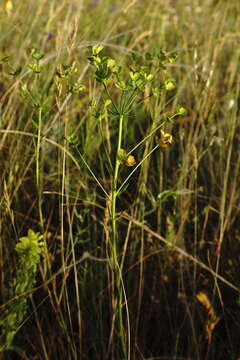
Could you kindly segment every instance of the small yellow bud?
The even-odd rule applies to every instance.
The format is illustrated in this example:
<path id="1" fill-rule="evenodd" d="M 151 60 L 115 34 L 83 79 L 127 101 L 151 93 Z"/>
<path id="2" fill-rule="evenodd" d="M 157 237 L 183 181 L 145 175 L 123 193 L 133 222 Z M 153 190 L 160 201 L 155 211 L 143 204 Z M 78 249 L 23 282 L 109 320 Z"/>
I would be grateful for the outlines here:
<path id="1" fill-rule="evenodd" d="M 133 155 L 129 155 L 127 158 L 126 163 L 125 161 L 125 165 L 129 167 L 133 167 L 136 163 L 136 161 Z"/>
<path id="2" fill-rule="evenodd" d="M 10 15 L 12 11 L 13 7 L 12 1 L 10 0 L 9 0 L 6 2 L 5 9 L 8 15 Z"/>

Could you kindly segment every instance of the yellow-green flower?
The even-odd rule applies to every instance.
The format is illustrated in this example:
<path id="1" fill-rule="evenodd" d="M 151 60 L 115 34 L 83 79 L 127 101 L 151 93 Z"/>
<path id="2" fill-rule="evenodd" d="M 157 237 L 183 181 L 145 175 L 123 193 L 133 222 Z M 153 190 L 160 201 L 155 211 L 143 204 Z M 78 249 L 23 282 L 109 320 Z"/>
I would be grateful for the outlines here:
<path id="1" fill-rule="evenodd" d="M 165 148 L 169 146 L 170 143 L 171 145 L 174 141 L 174 139 L 172 135 L 168 133 L 167 134 L 164 130 L 160 130 L 160 138 L 158 138 L 158 145 L 161 147 Z"/>
<path id="2" fill-rule="evenodd" d="M 175 89 L 176 87 L 176 83 L 174 79 L 173 78 L 169 78 L 165 80 L 164 83 L 164 84 L 166 91 L 170 91 Z"/>

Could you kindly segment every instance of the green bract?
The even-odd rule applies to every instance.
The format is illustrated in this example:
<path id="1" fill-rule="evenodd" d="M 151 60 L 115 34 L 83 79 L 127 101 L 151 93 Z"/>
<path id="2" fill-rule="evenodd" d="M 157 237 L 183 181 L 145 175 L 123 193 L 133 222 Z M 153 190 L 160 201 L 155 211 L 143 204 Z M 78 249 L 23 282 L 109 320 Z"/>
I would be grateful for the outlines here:
<path id="1" fill-rule="evenodd" d="M 179 115 L 184 115 L 188 112 L 187 111 L 183 106 L 179 105 L 178 105 L 176 109 L 176 114 Z"/>
<path id="2" fill-rule="evenodd" d="M 168 91 L 174 90 L 176 87 L 176 83 L 174 79 L 173 78 L 169 78 L 165 80 L 164 83 L 165 89 Z"/>

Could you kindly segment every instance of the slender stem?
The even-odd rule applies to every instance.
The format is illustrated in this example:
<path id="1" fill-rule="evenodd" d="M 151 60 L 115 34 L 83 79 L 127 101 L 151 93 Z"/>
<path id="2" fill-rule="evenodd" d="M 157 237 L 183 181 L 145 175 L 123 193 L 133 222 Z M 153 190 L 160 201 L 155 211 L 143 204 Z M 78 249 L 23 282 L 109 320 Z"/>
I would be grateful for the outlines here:
<path id="1" fill-rule="evenodd" d="M 44 230 L 44 219 L 42 205 L 43 200 L 42 195 L 42 175 L 41 170 L 42 172 L 41 165 L 41 143 L 43 138 L 42 137 L 42 114 L 43 108 L 40 106 L 38 109 L 38 131 L 37 135 L 36 156 L 36 181 L 38 200 L 38 210 L 41 228 L 42 229 L 44 244 L 44 252 L 45 256 L 44 267 L 44 272 L 46 275 L 47 269 L 51 269 L 51 266 L 48 251 L 46 238 Z"/>
<path id="2" fill-rule="evenodd" d="M 117 150 L 116 154 L 115 167 L 113 180 L 112 189 L 112 200 L 111 205 L 112 225 L 112 234 L 113 246 L 116 247 L 116 206 L 117 192 L 118 194 L 117 188 L 117 184 L 119 169 L 120 163 L 118 157 L 119 151 L 121 148 L 122 139 L 123 123 L 123 115 L 121 115 L 119 121 L 118 140 Z"/>
<path id="3" fill-rule="evenodd" d="M 118 262 L 118 248 L 116 218 L 116 206 L 118 193 L 117 186 L 118 177 L 119 173 L 119 169 L 120 163 L 118 158 L 119 150 L 121 149 L 123 128 L 123 121 L 125 115 L 121 114 L 119 119 L 118 138 L 118 142 L 116 154 L 114 175 L 112 185 L 111 211 L 112 229 L 112 253 L 113 257 L 112 260 L 113 272 L 116 276 L 116 288 L 118 319 L 119 330 L 120 334 L 120 338 L 124 359 L 128 358 L 127 357 L 127 353 L 125 337 L 125 333 L 123 321 L 122 306 L 122 297 L 123 299 L 121 284 L 121 271 Z"/>
<path id="4" fill-rule="evenodd" d="M 41 183 L 40 164 L 40 149 L 41 145 L 42 125 L 42 107 L 39 107 L 38 114 L 38 132 L 37 137 L 36 156 L 36 183 L 38 195 L 38 207 L 39 211 L 40 223 L 43 230 L 44 224 L 42 210 L 42 194 Z"/>
<path id="5" fill-rule="evenodd" d="M 77 150 L 78 153 L 81 159 L 88 170 L 93 177 L 96 182 L 99 186 L 106 196 L 108 199 L 109 197 L 109 195 L 108 194 L 101 183 L 100 182 L 86 161 L 83 155 Z"/>
<path id="6" fill-rule="evenodd" d="M 36 156 L 36 181 L 38 200 L 38 210 L 41 228 L 43 233 L 44 245 L 44 249 L 46 261 L 44 261 L 44 273 L 46 274 L 47 269 L 47 265 L 50 270 L 50 261 L 48 255 L 47 245 L 45 236 L 44 231 L 44 220 L 42 206 L 42 179 L 40 165 L 41 167 L 40 151 L 41 151 L 42 129 L 42 107 L 40 106 L 38 110 L 38 131 L 37 135 Z"/>

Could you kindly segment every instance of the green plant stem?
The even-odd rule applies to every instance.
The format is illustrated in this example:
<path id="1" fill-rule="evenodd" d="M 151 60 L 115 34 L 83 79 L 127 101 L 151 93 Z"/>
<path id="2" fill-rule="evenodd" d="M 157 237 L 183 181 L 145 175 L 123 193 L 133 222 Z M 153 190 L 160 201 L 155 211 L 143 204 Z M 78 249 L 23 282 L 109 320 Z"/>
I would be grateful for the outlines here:
<path id="1" fill-rule="evenodd" d="M 123 123 L 123 115 L 121 115 L 119 120 L 118 139 L 118 144 L 116 154 L 115 166 L 114 173 L 112 188 L 112 200 L 111 205 L 112 225 L 112 235 L 113 243 L 116 247 L 116 210 L 117 190 L 117 183 L 120 163 L 118 157 L 119 151 L 121 148 L 122 139 Z"/>
<path id="2" fill-rule="evenodd" d="M 38 131 L 37 138 L 36 157 L 36 182 L 38 197 L 38 209 L 39 211 L 40 223 L 43 231 L 44 221 L 43 223 L 42 204 L 41 178 L 40 169 L 40 152 L 41 142 L 42 122 L 42 107 L 40 106 L 38 110 Z"/>
<path id="3" fill-rule="evenodd" d="M 77 149 L 77 151 L 81 159 L 88 170 L 93 177 L 96 182 L 99 186 L 106 196 L 108 199 L 109 195 L 108 194 L 101 183 L 100 182 L 94 173 L 91 169 L 84 157 Z"/>
<path id="4" fill-rule="evenodd" d="M 118 197 L 117 183 L 119 171 L 120 162 L 118 158 L 119 150 L 121 149 L 123 128 L 123 124 L 124 116 L 120 115 L 119 121 L 118 136 L 118 143 L 117 147 L 115 164 L 114 175 L 112 185 L 111 211 L 112 231 L 112 264 L 114 273 L 116 277 L 117 304 L 118 318 L 118 323 L 120 335 L 121 343 L 124 359 L 128 358 L 127 357 L 127 351 L 126 347 L 124 326 L 123 322 L 122 305 L 122 296 L 121 281 L 121 277 L 120 268 L 118 262 L 118 249 L 117 234 L 116 213 L 117 195 Z"/>
<path id="5" fill-rule="evenodd" d="M 45 259 L 43 263 L 44 265 L 44 273 L 46 274 L 47 270 L 47 266 L 49 270 L 51 268 L 46 239 L 44 231 L 44 222 L 42 206 L 42 190 L 41 171 L 40 166 L 41 162 L 40 155 L 42 136 L 42 109 L 41 105 L 38 109 L 38 131 L 37 136 L 36 157 L 36 182 L 38 198 L 38 209 L 41 228 L 43 236 L 44 244 L 45 255 Z"/>

